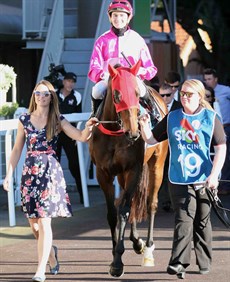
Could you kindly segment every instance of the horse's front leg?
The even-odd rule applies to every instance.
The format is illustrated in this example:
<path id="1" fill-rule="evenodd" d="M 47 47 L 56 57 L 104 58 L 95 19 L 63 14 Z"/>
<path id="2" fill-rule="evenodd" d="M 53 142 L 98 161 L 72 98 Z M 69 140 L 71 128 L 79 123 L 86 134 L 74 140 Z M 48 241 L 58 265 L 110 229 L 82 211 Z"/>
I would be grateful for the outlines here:
<path id="1" fill-rule="evenodd" d="M 119 211 L 118 218 L 119 224 L 119 229 L 118 240 L 115 249 L 113 262 L 111 263 L 110 270 L 110 274 L 114 277 L 121 277 L 124 273 L 124 266 L 122 260 L 122 256 L 125 250 L 124 245 L 124 240 L 126 224 L 127 224 L 130 212 L 130 207 L 128 206 L 120 206 Z"/>
<path id="2" fill-rule="evenodd" d="M 109 225 L 111 234 L 113 250 L 112 251 L 113 257 L 115 253 L 115 249 L 117 242 L 117 215 L 117 209 L 115 206 L 114 199 L 115 201 L 115 195 L 113 183 L 114 178 L 110 175 L 105 172 L 98 169 L 97 170 L 97 176 L 98 182 L 100 186 L 103 191 L 105 197 L 107 208 L 107 221 Z"/>
<path id="3" fill-rule="evenodd" d="M 107 208 L 107 221 L 110 227 L 112 242 L 112 246 L 113 246 L 112 251 L 113 257 L 115 253 L 115 248 L 117 244 L 117 210 L 114 204 L 114 196 L 110 197 L 107 192 L 106 198 Z M 113 188 L 113 192 L 114 192 L 114 188 Z M 113 184 L 112 186 L 113 187 Z"/>

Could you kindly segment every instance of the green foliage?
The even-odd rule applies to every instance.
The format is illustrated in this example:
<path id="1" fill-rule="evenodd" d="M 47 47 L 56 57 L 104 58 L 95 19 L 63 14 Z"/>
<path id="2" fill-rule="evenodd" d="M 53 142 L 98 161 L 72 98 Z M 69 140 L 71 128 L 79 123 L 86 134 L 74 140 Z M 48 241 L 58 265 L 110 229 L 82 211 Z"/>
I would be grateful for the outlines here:
<path id="1" fill-rule="evenodd" d="M 13 118 L 13 116 L 19 105 L 17 104 L 19 103 L 13 103 L 10 105 L 3 105 L 0 109 L 0 116 L 8 117 Z"/>
<path id="2" fill-rule="evenodd" d="M 187 1 L 181 0 L 177 0 L 177 20 L 187 32 L 192 36 L 194 41 L 196 44 L 196 49 L 200 56 L 200 62 L 201 66 L 215 68 L 218 74 L 218 82 L 225 84 L 230 84 L 230 76 L 229 72 L 230 66 L 230 39 L 229 41 L 230 27 L 229 21 L 230 13 L 230 9 L 228 9 L 228 0 L 193 0 Z M 198 28 L 208 33 L 211 43 L 211 50 L 207 50 L 201 37 L 198 31 Z"/>

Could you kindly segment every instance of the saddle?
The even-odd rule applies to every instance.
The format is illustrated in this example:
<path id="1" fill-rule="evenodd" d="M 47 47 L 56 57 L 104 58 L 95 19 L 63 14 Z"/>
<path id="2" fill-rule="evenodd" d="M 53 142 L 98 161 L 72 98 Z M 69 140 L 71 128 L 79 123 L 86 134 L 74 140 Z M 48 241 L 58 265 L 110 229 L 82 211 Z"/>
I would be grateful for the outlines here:
<path id="1" fill-rule="evenodd" d="M 163 116 L 163 112 L 158 102 L 155 97 L 150 93 L 155 90 L 153 90 L 153 89 L 146 85 L 146 92 L 145 96 L 140 98 L 140 105 L 147 111 L 150 116 L 150 117 L 152 128 L 160 121 L 162 120 Z M 157 93 L 156 95 L 159 93 L 155 92 Z"/>

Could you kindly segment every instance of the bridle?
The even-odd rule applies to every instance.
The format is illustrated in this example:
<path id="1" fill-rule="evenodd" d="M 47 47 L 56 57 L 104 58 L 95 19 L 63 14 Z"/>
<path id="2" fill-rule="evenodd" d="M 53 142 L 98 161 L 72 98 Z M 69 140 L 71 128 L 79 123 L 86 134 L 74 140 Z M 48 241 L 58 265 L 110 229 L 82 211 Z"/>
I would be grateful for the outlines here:
<path id="1" fill-rule="evenodd" d="M 119 66 L 114 67 L 108 64 L 108 69 L 110 74 L 111 80 L 111 92 L 113 103 L 115 108 L 116 116 L 112 118 L 115 120 L 109 121 L 110 120 L 99 121 L 98 129 L 103 133 L 107 135 L 114 136 L 120 136 L 125 135 L 129 141 L 134 142 L 141 136 L 140 132 L 138 129 L 138 124 L 134 124 L 132 121 L 132 128 L 127 131 L 123 129 L 126 128 L 126 120 L 123 121 L 124 118 L 133 118 L 130 108 L 138 108 L 139 102 L 139 97 L 137 91 L 137 84 L 135 78 L 142 62 L 139 60 L 134 66 L 130 68 Z M 118 130 L 110 129 L 105 128 L 103 124 L 117 124 L 119 129 Z M 126 110 L 130 111 L 129 112 L 129 116 L 124 117 L 122 113 Z M 123 89 L 125 96 L 120 89 Z M 129 87 L 129 82 L 132 86 L 134 87 Z M 133 127 L 136 130 L 133 133 Z M 135 92 L 135 95 L 132 93 Z"/>
<path id="2" fill-rule="evenodd" d="M 124 131 L 121 126 L 122 124 L 120 120 L 116 120 L 118 121 L 99 121 L 98 124 L 99 122 L 98 128 L 101 132 L 107 135 L 114 136 L 119 136 L 124 135 L 125 132 Z M 105 124 L 110 124 L 108 123 L 114 124 L 114 123 L 118 124 L 121 129 L 117 130 L 111 130 L 107 129 L 102 125 Z"/>
<path id="3" fill-rule="evenodd" d="M 119 113 L 116 115 L 118 116 L 118 120 L 114 121 L 98 121 L 99 125 L 97 127 L 101 132 L 107 135 L 114 136 L 120 136 L 125 135 L 127 137 L 128 141 L 132 143 L 132 144 L 141 136 L 140 131 L 136 138 L 131 138 L 131 139 L 126 135 L 125 134 L 124 130 L 122 129 L 123 125 L 122 125 L 123 123 L 120 117 Z M 111 130 L 107 129 L 102 125 L 105 124 L 118 124 L 120 128 L 119 130 Z"/>

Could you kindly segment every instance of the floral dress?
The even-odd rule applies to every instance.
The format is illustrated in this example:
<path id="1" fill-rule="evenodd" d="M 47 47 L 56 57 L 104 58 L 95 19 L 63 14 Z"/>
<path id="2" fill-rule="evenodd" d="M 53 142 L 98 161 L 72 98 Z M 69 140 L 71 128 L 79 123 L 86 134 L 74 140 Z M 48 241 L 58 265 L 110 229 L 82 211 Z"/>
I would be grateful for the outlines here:
<path id="1" fill-rule="evenodd" d="M 68 217 L 72 216 L 71 203 L 70 205 L 69 197 L 66 191 L 66 184 L 61 166 L 57 159 L 55 152 L 58 136 L 54 136 L 52 140 L 47 141 L 46 134 L 46 128 L 38 130 L 34 127 L 30 120 L 30 114 L 22 114 L 19 119 L 23 125 L 26 139 L 27 154 L 23 168 L 21 182 L 21 190 L 22 210 L 28 218 L 63 217 Z M 62 115 L 60 119 L 63 119 Z"/>

